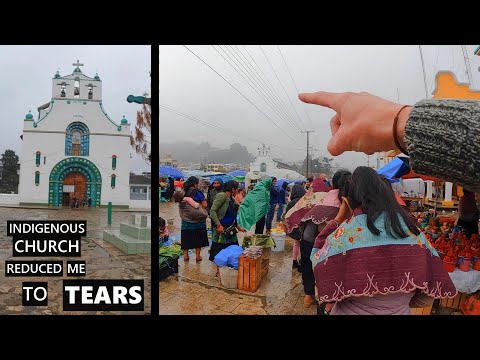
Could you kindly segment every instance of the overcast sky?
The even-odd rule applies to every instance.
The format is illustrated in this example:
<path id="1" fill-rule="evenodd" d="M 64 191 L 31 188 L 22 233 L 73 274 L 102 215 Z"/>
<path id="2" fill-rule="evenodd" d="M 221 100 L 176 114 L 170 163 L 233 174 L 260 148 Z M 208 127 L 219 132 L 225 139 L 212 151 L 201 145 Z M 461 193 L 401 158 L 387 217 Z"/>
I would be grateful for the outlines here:
<path id="1" fill-rule="evenodd" d="M 273 145 L 272 156 L 294 161 L 305 158 L 306 137 L 295 131 L 316 130 L 311 136 L 311 144 L 316 149 L 315 156 L 328 154 L 326 147 L 330 136 L 329 121 L 334 114 L 333 110 L 300 103 L 289 73 L 276 46 L 207 46 L 193 45 L 190 49 L 230 82 L 275 122 L 277 127 L 236 91 L 183 46 L 160 46 L 160 104 L 184 113 L 197 119 Z M 406 46 L 291 46 L 280 45 L 280 49 L 296 84 L 300 92 L 331 91 L 366 91 L 385 98 L 407 104 L 412 104 L 426 97 L 419 49 L 418 45 Z M 259 144 L 206 126 L 160 108 L 160 141 L 168 143 L 180 140 L 207 141 L 218 147 L 224 147 L 236 142 L 243 143 L 254 155 Z M 429 46 L 423 46 L 429 97 L 434 88 L 434 76 L 440 70 L 452 70 L 459 80 L 466 82 L 467 78 L 461 46 Z M 367 155 L 349 152 L 335 158 L 336 165 L 353 169 L 359 165 L 367 164 Z M 477 45 L 468 45 L 467 49 L 476 89 L 480 89 L 480 57 L 473 54 Z M 285 122 L 265 101 L 262 92 L 267 92 L 272 99 L 281 98 L 272 107 L 283 114 L 282 105 L 290 115 Z M 241 74 L 256 86 L 261 95 L 257 94 L 239 74 L 224 60 L 221 53 Z M 270 93 L 270 83 L 276 91 Z M 289 129 L 287 121 L 294 122 Z M 376 160 L 370 157 L 371 164 Z"/>
<path id="2" fill-rule="evenodd" d="M 136 111 L 140 109 L 140 105 L 127 103 L 126 99 L 128 95 L 141 95 L 145 92 L 150 92 L 150 81 L 151 57 L 150 46 L 0 46 L 0 119 L 2 127 L 0 133 L 0 148 L 1 154 L 7 149 L 12 149 L 21 154 L 21 137 L 25 115 L 31 110 L 35 120 L 38 116 L 37 107 L 51 101 L 51 81 L 58 68 L 62 76 L 71 74 L 75 68 L 72 64 L 78 60 L 86 66 L 81 67 L 83 74 L 93 77 L 97 71 L 102 81 L 103 93 L 103 105 L 110 118 L 120 124 L 123 114 L 134 125 L 136 118 Z M 150 170 L 150 166 L 135 154 L 131 160 L 130 170 L 139 173 Z"/>

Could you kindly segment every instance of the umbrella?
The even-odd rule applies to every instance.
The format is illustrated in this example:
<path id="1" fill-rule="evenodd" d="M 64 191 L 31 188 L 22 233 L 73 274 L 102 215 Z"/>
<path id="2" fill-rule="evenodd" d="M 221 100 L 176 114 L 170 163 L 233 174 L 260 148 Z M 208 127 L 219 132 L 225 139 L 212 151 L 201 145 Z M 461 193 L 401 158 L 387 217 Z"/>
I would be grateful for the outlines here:
<path id="1" fill-rule="evenodd" d="M 234 170 L 236 171 L 232 171 L 228 173 L 228 175 L 236 177 L 245 177 L 247 173 L 246 171 L 242 170 Z"/>
<path id="2" fill-rule="evenodd" d="M 185 175 L 180 171 L 176 168 L 169 166 L 160 166 L 159 170 L 159 174 L 162 176 L 168 176 L 176 178 L 185 178 Z"/>
<path id="3" fill-rule="evenodd" d="M 383 176 L 388 179 L 392 182 L 399 182 L 398 178 L 402 177 L 402 176 L 407 174 L 410 170 L 409 162 L 407 158 L 397 157 L 391 161 L 386 165 L 377 171 L 378 174 Z"/>
<path id="4" fill-rule="evenodd" d="M 295 184 L 302 184 L 306 182 L 306 179 L 299 179 L 301 180 L 297 180 L 296 179 Z"/>

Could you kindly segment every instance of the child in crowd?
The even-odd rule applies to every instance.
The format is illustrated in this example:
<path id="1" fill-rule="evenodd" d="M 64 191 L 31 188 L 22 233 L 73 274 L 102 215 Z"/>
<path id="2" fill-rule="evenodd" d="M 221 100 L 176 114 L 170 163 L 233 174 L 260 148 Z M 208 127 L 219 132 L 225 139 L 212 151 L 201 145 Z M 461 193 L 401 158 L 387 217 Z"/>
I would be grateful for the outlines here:
<path id="1" fill-rule="evenodd" d="M 159 239 L 160 243 L 167 242 L 169 239 L 169 234 L 165 219 L 164 219 L 161 217 L 159 217 Z"/>

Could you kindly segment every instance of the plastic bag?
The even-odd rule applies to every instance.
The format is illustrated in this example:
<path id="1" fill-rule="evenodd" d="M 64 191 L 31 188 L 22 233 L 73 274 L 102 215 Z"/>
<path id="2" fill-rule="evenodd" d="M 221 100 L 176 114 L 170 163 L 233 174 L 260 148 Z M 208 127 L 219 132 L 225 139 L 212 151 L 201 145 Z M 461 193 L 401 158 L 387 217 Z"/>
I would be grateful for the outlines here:
<path id="1" fill-rule="evenodd" d="M 218 266 L 229 266 L 234 268 L 238 268 L 238 260 L 241 255 L 243 251 L 242 247 L 236 245 L 232 245 L 222 250 L 216 255 L 214 259 L 214 263 Z"/>

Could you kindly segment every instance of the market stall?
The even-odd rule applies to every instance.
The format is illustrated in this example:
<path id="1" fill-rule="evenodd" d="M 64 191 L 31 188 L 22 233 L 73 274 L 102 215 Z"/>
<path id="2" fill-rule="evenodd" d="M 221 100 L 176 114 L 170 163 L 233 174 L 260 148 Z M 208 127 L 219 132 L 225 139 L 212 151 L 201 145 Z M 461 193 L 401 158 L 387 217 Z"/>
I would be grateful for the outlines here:
<path id="1" fill-rule="evenodd" d="M 454 218 L 446 216 L 434 217 L 428 213 L 427 215 L 418 217 L 417 221 L 428 239 L 443 260 L 445 269 L 447 270 L 459 294 L 454 299 L 442 299 L 438 305 L 448 308 L 459 309 L 465 314 L 471 314 L 474 310 L 473 299 L 470 299 L 472 294 L 477 298 L 480 294 L 480 243 L 478 234 L 470 234 L 460 227 L 454 226 Z"/>

